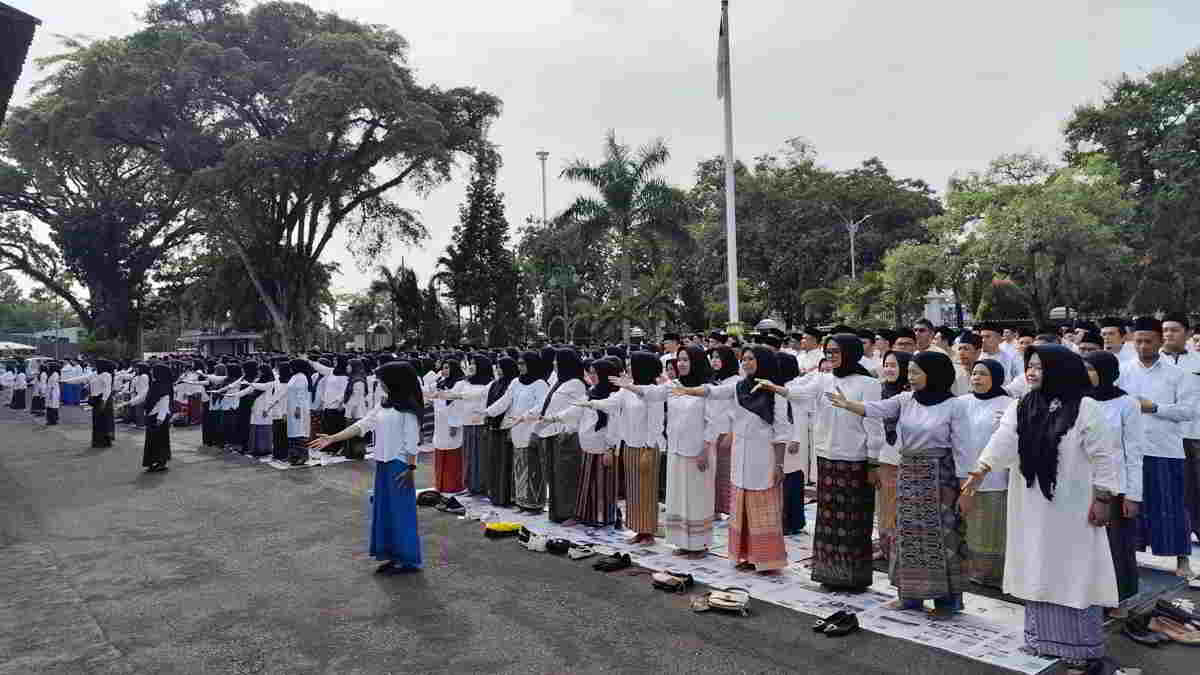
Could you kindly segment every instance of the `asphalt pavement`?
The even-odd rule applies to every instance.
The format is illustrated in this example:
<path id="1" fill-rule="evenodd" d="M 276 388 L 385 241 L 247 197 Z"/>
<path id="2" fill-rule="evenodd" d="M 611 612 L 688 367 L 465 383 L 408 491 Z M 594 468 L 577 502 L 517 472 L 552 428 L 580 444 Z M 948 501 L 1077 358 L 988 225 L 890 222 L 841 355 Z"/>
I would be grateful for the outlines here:
<path id="1" fill-rule="evenodd" d="M 36 673 L 543 673 L 813 673 L 867 675 L 901 673 L 973 674 L 1009 673 L 950 653 L 864 631 L 844 638 L 826 638 L 810 631 L 813 617 L 755 600 L 750 617 L 690 612 L 687 597 L 653 591 L 645 574 L 593 572 L 590 563 L 528 552 L 509 540 L 485 540 L 476 525 L 425 509 L 419 514 L 426 568 L 418 574 L 383 577 L 372 574 L 376 563 L 365 554 L 368 521 L 367 496 L 373 479 L 370 461 L 283 471 L 199 445 L 199 429 L 173 430 L 174 459 L 166 473 L 146 474 L 141 469 L 142 432 L 120 427 L 113 449 L 91 450 L 88 412 L 70 406 L 55 429 L 24 413 L 0 408 L 0 656 L 0 675 Z M 1200 650 L 1176 645 L 1151 650 L 1117 635 L 1109 640 L 1115 658 L 1153 673 L 1197 674 Z M 418 472 L 418 488 L 430 484 L 428 466 Z"/>

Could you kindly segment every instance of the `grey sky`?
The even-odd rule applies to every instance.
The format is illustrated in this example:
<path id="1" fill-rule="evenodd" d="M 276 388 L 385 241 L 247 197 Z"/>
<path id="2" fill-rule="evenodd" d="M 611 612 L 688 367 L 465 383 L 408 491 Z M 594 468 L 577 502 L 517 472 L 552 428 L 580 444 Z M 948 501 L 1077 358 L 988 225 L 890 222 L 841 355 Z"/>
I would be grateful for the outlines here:
<path id="1" fill-rule="evenodd" d="M 1197 46 L 1200 6 L 1195 0 L 1025 0 L 898 3 L 893 0 L 731 0 L 736 153 L 743 160 L 778 148 L 787 137 L 803 136 L 815 145 L 822 163 L 837 169 L 849 168 L 875 154 L 897 175 L 922 178 L 941 190 L 952 173 L 980 169 L 999 153 L 1030 150 L 1056 155 L 1061 151 L 1061 125 L 1075 105 L 1102 96 L 1102 82 L 1123 73 L 1139 74 L 1175 61 Z M 411 62 L 421 80 L 445 86 L 474 85 L 502 97 L 505 112 L 492 132 L 505 157 L 500 181 L 513 227 L 541 211 L 537 149 L 550 151 L 550 212 L 563 208 L 582 188 L 556 180 L 564 160 L 576 157 L 598 159 L 604 130 L 614 128 L 622 141 L 636 145 L 662 135 L 674 154 L 665 176 L 688 187 L 697 161 L 722 152 L 721 107 L 714 94 L 719 0 L 440 0 L 436 2 L 361 0 L 311 0 L 310 6 L 398 29 L 412 44 Z M 45 21 L 31 49 L 35 58 L 57 50 L 54 34 L 112 35 L 132 31 L 145 0 L 5 0 Z M 424 283 L 448 240 L 465 187 L 460 179 L 424 200 L 412 199 L 433 237 L 422 249 L 394 251 L 391 264 L 404 256 Z M 371 275 L 358 272 L 339 241 L 328 256 L 343 265 L 338 291 L 362 290 Z M 13 103 L 21 102 L 35 73 L 28 67 Z"/>

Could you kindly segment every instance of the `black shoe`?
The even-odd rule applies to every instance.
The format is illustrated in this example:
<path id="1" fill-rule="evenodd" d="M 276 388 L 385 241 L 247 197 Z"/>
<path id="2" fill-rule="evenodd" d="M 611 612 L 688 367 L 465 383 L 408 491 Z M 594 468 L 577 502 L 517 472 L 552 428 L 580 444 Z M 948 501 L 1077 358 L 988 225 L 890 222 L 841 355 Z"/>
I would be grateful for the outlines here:
<path id="1" fill-rule="evenodd" d="M 632 566 L 632 562 L 629 554 L 613 554 L 602 559 L 593 564 L 593 569 L 598 571 L 609 572 L 618 571 Z"/>
<path id="2" fill-rule="evenodd" d="M 1135 642 L 1147 646 L 1155 647 L 1159 646 L 1165 637 L 1155 631 L 1151 631 L 1143 626 L 1136 625 L 1135 623 L 1127 623 L 1121 631 L 1124 635 Z"/>
<path id="3" fill-rule="evenodd" d="M 856 614 L 849 613 L 839 621 L 833 624 L 829 624 L 823 632 L 828 637 L 840 637 L 848 635 L 859 630 L 860 626 Z"/>
<path id="4" fill-rule="evenodd" d="M 375 574 L 387 574 L 394 565 L 394 561 L 387 561 L 380 565 L 375 569 Z"/>
<path id="5" fill-rule="evenodd" d="M 437 510 L 458 515 L 465 514 L 466 510 L 464 506 L 453 496 L 441 504 L 435 507 Z"/>
<path id="6" fill-rule="evenodd" d="M 839 610 L 839 611 L 823 619 L 820 619 L 813 624 L 812 628 L 814 632 L 823 632 L 830 625 L 835 624 L 845 619 L 848 613 L 844 610 Z"/>
<path id="7" fill-rule="evenodd" d="M 1176 606 L 1165 599 L 1160 598 L 1156 603 L 1155 607 L 1152 613 L 1170 618 L 1184 624 L 1191 623 L 1196 624 L 1200 624 L 1200 616 Z"/>

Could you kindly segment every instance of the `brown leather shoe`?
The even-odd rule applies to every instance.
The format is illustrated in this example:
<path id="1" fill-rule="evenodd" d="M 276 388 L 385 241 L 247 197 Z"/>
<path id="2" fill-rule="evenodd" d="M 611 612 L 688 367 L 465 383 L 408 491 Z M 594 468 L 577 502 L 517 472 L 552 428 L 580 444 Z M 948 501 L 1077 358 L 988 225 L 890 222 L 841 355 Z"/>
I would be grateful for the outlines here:
<path id="1" fill-rule="evenodd" d="M 1149 626 L 1150 630 L 1162 633 L 1172 640 L 1181 644 L 1192 646 L 1200 646 L 1200 631 L 1190 631 L 1182 624 L 1172 619 L 1159 616 L 1157 616 L 1151 619 Z"/>

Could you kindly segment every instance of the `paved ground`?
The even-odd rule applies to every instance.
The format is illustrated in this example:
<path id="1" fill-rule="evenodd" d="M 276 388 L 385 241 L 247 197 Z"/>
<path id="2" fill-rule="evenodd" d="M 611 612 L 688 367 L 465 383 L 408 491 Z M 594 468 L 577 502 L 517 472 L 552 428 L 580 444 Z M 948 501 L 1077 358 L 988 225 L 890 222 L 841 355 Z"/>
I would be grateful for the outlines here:
<path id="1" fill-rule="evenodd" d="M 525 551 L 510 541 L 488 541 L 455 517 L 421 511 L 426 570 L 416 575 L 381 578 L 371 574 L 375 564 L 364 555 L 366 525 L 365 492 L 371 483 L 370 464 L 353 462 L 319 469 L 280 471 L 198 447 L 198 429 L 175 432 L 175 460 L 166 474 L 143 474 L 140 469 L 141 435 L 120 429 L 115 448 L 90 450 L 86 413 L 68 407 L 57 430 L 33 424 L 27 414 L 0 410 L 0 675 L 35 673 L 488 673 L 811 672 L 862 675 L 889 673 L 1006 673 L 948 653 L 865 632 L 843 639 L 820 638 L 809 630 L 812 617 L 758 602 L 749 618 L 690 613 L 683 598 L 650 591 L 646 577 L 602 575 L 587 564 Z M 1196 652 L 1177 645 L 1149 651 L 1115 635 L 1110 642 L 1119 661 L 1144 665 L 1149 673 L 1196 674 Z M 421 470 L 417 485 L 428 484 L 428 469 Z"/>

